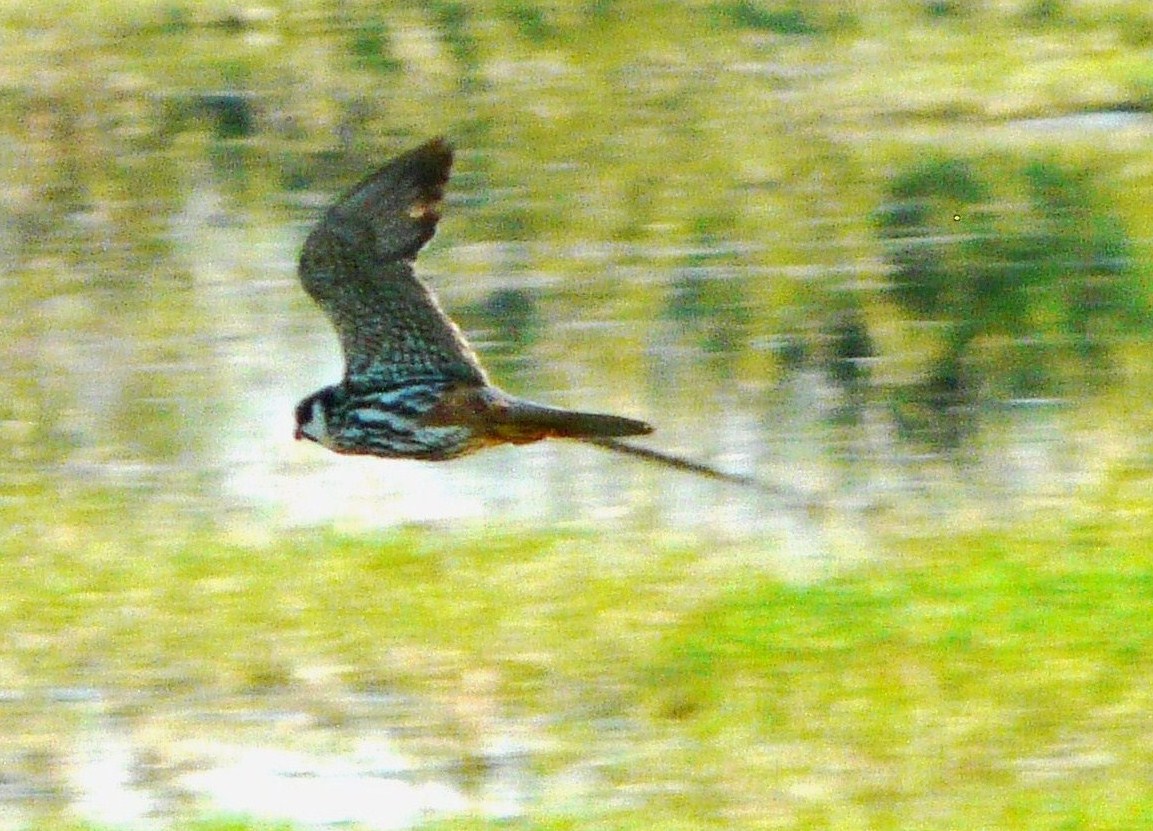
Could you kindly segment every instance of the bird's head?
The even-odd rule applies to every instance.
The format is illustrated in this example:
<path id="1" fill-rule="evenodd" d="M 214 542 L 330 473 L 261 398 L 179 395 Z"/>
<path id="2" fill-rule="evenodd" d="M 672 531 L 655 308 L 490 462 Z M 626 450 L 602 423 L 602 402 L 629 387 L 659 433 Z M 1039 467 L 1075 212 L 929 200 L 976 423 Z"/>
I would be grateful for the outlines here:
<path id="1" fill-rule="evenodd" d="M 328 415 L 335 399 L 336 389 L 330 386 L 324 388 L 300 401 L 295 410 L 296 424 L 294 434 L 296 440 L 307 439 L 325 446 L 329 442 Z"/>

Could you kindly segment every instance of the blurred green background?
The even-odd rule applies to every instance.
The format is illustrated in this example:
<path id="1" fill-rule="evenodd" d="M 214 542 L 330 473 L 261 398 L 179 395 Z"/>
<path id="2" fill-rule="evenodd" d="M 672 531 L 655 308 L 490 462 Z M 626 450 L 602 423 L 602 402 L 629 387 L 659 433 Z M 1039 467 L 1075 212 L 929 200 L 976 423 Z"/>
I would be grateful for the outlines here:
<path id="1" fill-rule="evenodd" d="M 1153 825 L 1153 516 L 1150 512 L 1150 277 L 1153 218 L 1153 9 L 1138 0 L 834 0 L 363 2 L 9 2 L 0 14 L 0 708 L 0 830 L 30 827 L 707 828 L 1132 828 Z M 816 496 L 822 510 L 802 511 L 762 495 L 565 444 L 498 449 L 445 465 L 342 458 L 291 441 L 294 402 L 341 373 L 335 335 L 295 282 L 295 254 L 323 205 L 387 157 L 440 133 L 458 147 L 444 221 L 419 263 L 503 387 L 541 401 L 636 415 L 659 427 L 648 443 Z"/>

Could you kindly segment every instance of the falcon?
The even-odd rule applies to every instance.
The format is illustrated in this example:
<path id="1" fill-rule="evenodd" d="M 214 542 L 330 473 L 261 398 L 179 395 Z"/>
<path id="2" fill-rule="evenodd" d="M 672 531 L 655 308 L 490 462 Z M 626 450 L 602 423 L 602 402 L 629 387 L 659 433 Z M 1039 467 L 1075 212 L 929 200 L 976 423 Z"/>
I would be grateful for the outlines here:
<path id="1" fill-rule="evenodd" d="M 549 407 L 513 396 L 494 386 L 458 327 L 444 312 L 430 287 L 413 271 L 414 258 L 435 232 L 453 158 L 452 148 L 440 137 L 401 155 L 359 183 L 330 207 L 305 241 L 298 269 L 304 289 L 328 316 L 339 336 L 345 359 L 344 380 L 309 395 L 296 406 L 296 439 L 308 439 L 338 453 L 437 461 L 455 458 L 493 445 L 530 443 L 549 438 L 588 440 L 651 434 L 651 425 L 635 419 Z"/>
<path id="2" fill-rule="evenodd" d="M 438 461 L 456 458 L 494 445 L 531 443 L 550 438 L 574 439 L 686 471 L 776 493 L 781 489 L 744 475 L 725 472 L 702 463 L 620 441 L 624 437 L 652 434 L 650 424 L 632 418 L 549 407 L 510 395 L 492 384 L 461 331 L 442 309 L 433 291 L 414 271 L 414 258 L 435 232 L 454 151 L 444 138 L 436 138 L 399 156 L 357 184 L 329 208 L 307 238 L 300 257 L 299 274 L 304 289 L 328 316 L 338 335 L 344 356 L 344 376 L 340 383 L 324 387 L 301 400 L 295 410 L 295 439 L 307 439 L 337 453 Z"/>

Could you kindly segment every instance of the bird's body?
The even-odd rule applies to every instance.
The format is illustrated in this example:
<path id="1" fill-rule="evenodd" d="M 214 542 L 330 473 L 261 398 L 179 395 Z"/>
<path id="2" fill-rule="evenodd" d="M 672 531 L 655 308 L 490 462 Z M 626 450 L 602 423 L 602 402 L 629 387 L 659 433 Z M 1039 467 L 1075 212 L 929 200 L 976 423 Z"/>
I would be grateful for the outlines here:
<path id="1" fill-rule="evenodd" d="M 431 289 L 413 272 L 412 261 L 435 232 L 440 204 L 452 162 L 452 150 L 443 139 L 435 139 L 400 156 L 364 180 L 331 207 L 310 234 L 301 253 L 299 272 L 304 288 L 330 318 L 340 338 L 345 358 L 345 376 L 339 384 L 326 387 L 302 400 L 296 408 L 296 438 L 308 438 L 335 452 L 436 461 L 450 459 L 501 443 L 523 444 L 549 438 L 608 440 L 653 432 L 647 423 L 622 417 L 557 409 L 516 398 L 494 387 L 459 329 L 443 311 Z"/>

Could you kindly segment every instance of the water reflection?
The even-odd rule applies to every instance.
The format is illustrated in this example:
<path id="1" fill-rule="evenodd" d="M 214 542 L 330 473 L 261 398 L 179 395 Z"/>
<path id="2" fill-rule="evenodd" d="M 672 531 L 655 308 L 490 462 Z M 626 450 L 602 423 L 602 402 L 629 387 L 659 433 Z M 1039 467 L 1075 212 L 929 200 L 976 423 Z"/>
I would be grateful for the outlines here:
<path id="1" fill-rule="evenodd" d="M 701 511 L 676 507 L 702 498 L 719 504 L 742 500 L 738 492 L 676 476 L 658 478 L 585 447 L 546 446 L 494 452 L 445 467 L 330 457 L 291 443 L 291 408 L 301 394 L 340 374 L 335 337 L 296 284 L 294 268 L 299 242 L 327 194 L 278 191 L 249 152 L 237 149 L 188 163 L 188 189 L 164 216 L 153 200 L 134 198 L 104 206 L 90 198 L 94 185 L 72 183 L 49 201 L 28 206 L 10 255 L 18 280 L 11 281 L 10 418 L 19 441 L 8 464 L 52 470 L 95 484 L 108 483 L 140 495 L 178 493 L 210 513 L 223 506 L 293 524 L 344 520 L 375 524 L 508 514 L 529 519 L 581 519 L 656 499 L 663 521 L 692 521 Z M 821 456 L 842 428 L 863 425 L 867 410 L 892 406 L 893 441 L 913 440 L 931 426 L 943 447 L 960 447 L 973 432 L 974 363 L 958 354 L 890 395 L 870 387 L 868 367 L 879 360 L 869 334 L 870 319 L 853 295 L 829 312 L 787 278 L 751 264 L 753 253 L 701 243 L 679 250 L 631 246 L 583 250 L 540 243 L 468 244 L 451 238 L 468 219 L 475 191 L 451 199 L 449 217 L 424 269 L 478 344 L 499 379 L 518 392 L 567 405 L 619 410 L 657 421 L 655 445 L 779 479 L 805 490 L 827 484 Z M 1087 256 L 1099 300 L 1075 309 L 1108 315 L 1118 307 L 1095 255 Z M 927 286 L 923 272 L 903 267 L 905 254 L 937 250 L 901 230 L 895 270 Z M 1101 356 L 1099 328 L 1080 324 L 1088 357 Z M 787 317 L 812 318 L 795 329 L 769 314 L 780 291 Z M 940 318 L 950 313 L 935 296 L 909 309 Z M 970 311 L 964 339 L 945 340 L 962 349 L 979 333 L 980 318 Z M 655 293 L 660 313 L 652 317 L 637 296 Z M 1027 331 L 1017 329 L 1022 347 L 1039 356 Z M 745 502 L 752 516 L 772 507 Z M 561 491 L 540 490 L 541 481 L 562 485 Z M 1036 398 L 1036 387 L 1010 387 Z"/>
<path id="2" fill-rule="evenodd" d="M 1060 394 L 1052 385 L 1076 370 L 1091 382 L 1111 372 L 1112 337 L 1143 317 L 1132 289 L 1132 254 L 1121 224 L 1085 175 L 1045 160 L 1024 163 L 1020 180 L 1032 202 L 1027 213 L 989 203 L 991 192 L 971 163 L 950 159 L 914 165 L 891 179 L 889 200 L 874 212 L 891 271 L 888 293 L 916 323 L 934 326 L 937 355 L 906 378 L 887 371 L 888 388 L 870 388 L 867 366 L 903 360 L 876 352 L 870 340 L 882 297 L 857 288 L 877 276 L 872 267 L 792 273 L 763 266 L 763 241 L 735 244 L 718 235 L 734 219 L 731 210 L 699 210 L 680 246 L 560 244 L 526 240 L 553 221 L 550 205 L 523 198 L 492 170 L 492 147 L 463 148 L 445 226 L 425 265 L 451 310 L 456 310 L 497 374 L 513 389 L 559 403 L 632 412 L 659 423 L 654 444 L 808 485 L 821 480 L 821 449 L 862 438 L 836 432 L 871 419 L 890 420 L 894 439 L 954 450 L 974 440 L 987 388 L 1007 399 Z M 103 145 L 92 136 L 84 114 L 67 90 L 39 90 L 28 101 L 27 163 L 16 167 L 6 231 L 9 404 L 12 478 L 55 467 L 92 484 L 130 485 L 135 494 L 181 494 L 205 507 L 229 499 L 295 523 L 374 515 L 380 523 L 509 512 L 524 517 L 578 518 L 613 508 L 596 497 L 620 487 L 569 488 L 549 505 L 537 489 L 518 490 L 523 476 L 555 482 L 647 477 L 585 448 L 533 448 L 442 468 L 315 458 L 286 441 L 291 403 L 340 371 L 333 337 L 294 281 L 298 243 L 317 210 L 374 155 L 344 141 L 343 150 L 281 155 L 251 93 L 203 92 L 139 118 Z M 625 192 L 620 238 L 643 240 L 659 218 L 649 203 L 660 184 L 639 178 Z M 199 114 L 209 114 L 209 143 L 177 148 L 155 142 L 198 133 Z M 833 403 L 788 398 L 796 371 L 808 386 L 831 392 Z M 793 413 L 815 403 L 820 419 L 782 434 Z M 1060 329 L 1034 328 L 1059 301 L 1067 303 Z M 700 485 L 675 477 L 661 486 L 700 496 Z M 505 239 L 471 243 L 467 229 L 473 225 Z M 812 470 L 781 453 L 803 445 Z M 710 499 L 728 503 L 741 495 L 715 488 Z M 391 506 L 383 511 L 352 507 L 362 500 Z M 101 98 L 122 123 L 132 117 Z M 646 487 L 644 500 L 665 499 Z M 678 510 L 657 511 L 676 522 Z"/>

